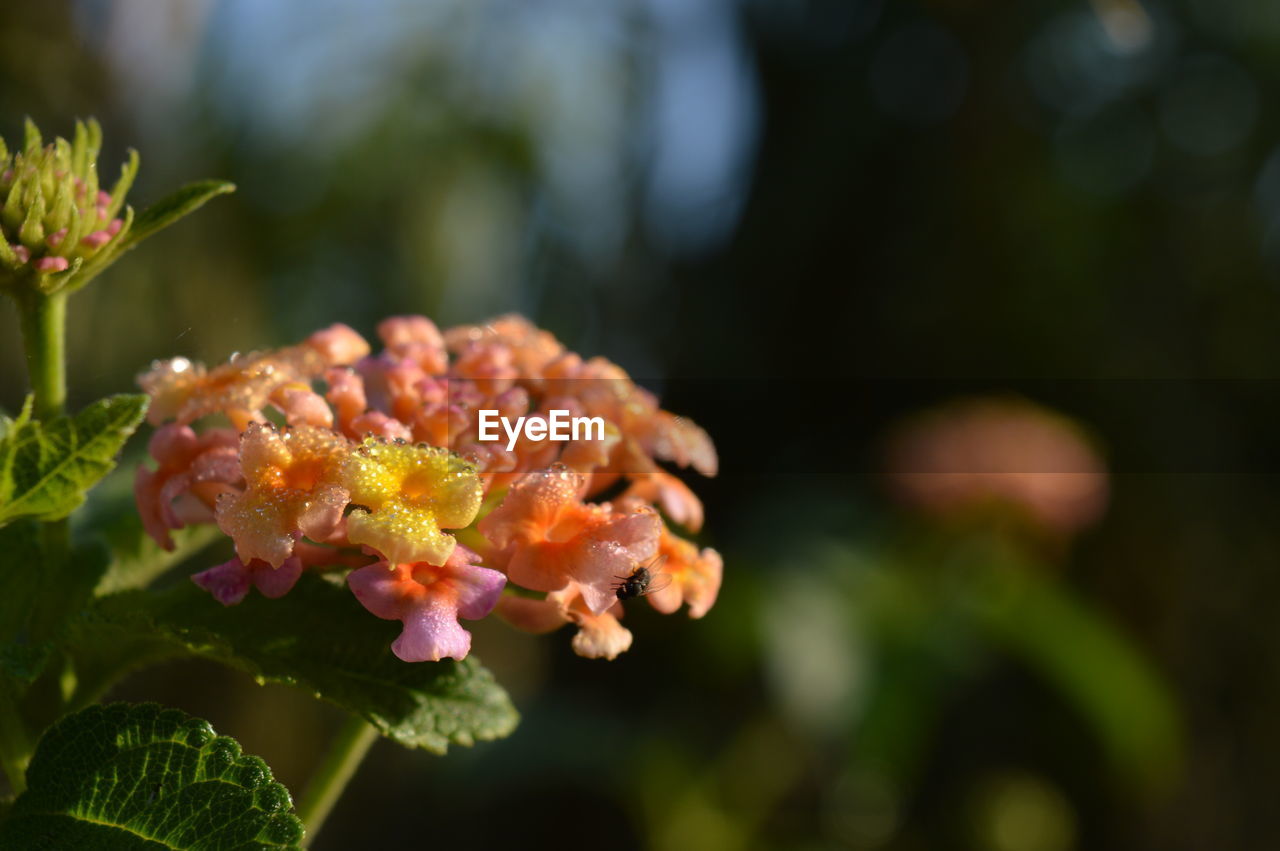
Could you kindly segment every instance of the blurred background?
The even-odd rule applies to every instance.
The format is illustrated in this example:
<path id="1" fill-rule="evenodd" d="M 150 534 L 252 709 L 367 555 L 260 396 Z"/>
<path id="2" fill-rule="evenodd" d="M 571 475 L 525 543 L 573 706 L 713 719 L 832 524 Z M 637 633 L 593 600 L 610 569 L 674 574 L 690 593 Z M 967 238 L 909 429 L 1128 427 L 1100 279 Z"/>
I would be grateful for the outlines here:
<path id="1" fill-rule="evenodd" d="M 315 848 L 489 845 L 675 849 L 1253 849 L 1280 843 L 1280 649 L 1275 602 L 1280 591 L 1280 384 L 1280 6 L 1266 0 L 934 0 L 431 0 L 6 0 L 0 7 L 0 135 L 14 140 L 28 114 L 51 136 L 94 114 L 105 126 L 104 175 L 135 146 L 144 164 L 130 200 L 141 206 L 188 179 L 230 178 L 240 189 L 136 252 L 71 303 L 72 405 L 125 389 L 152 359 L 181 355 L 216 363 L 234 352 L 286 344 L 337 320 L 370 336 L 379 317 L 418 311 L 446 326 L 519 310 L 583 353 L 611 357 L 714 435 L 723 461 L 718 479 L 691 482 L 708 506 L 703 542 L 722 550 L 727 570 L 720 602 L 701 622 L 630 608 L 635 647 L 613 664 L 573 657 L 567 632 L 539 639 L 488 621 L 475 626 L 477 653 L 512 693 L 525 719 L 514 737 L 437 757 L 378 744 Z M 297 795 L 339 716 L 303 695 L 194 662 L 140 673 L 116 693 L 187 708 L 263 756 Z M 25 386 L 12 311 L 0 311 L 0 406 L 18 406 Z"/>

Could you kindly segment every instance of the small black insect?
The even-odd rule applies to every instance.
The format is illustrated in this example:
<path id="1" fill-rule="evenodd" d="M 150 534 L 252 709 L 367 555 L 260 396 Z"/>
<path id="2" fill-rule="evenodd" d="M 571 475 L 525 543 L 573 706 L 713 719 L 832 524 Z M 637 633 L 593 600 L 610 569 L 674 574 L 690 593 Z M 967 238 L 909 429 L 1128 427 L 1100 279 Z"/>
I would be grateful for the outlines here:
<path id="1" fill-rule="evenodd" d="M 657 556 L 647 564 L 637 566 L 629 576 L 615 578 L 621 580 L 613 586 L 619 600 L 628 600 L 662 590 L 671 582 L 671 576 L 662 570 L 667 556 Z"/>

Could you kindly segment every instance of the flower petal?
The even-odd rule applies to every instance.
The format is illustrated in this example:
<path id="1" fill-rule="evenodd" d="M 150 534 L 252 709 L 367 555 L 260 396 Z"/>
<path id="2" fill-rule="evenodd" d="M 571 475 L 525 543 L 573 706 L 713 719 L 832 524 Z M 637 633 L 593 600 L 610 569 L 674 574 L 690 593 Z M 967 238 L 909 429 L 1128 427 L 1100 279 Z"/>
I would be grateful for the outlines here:
<path id="1" fill-rule="evenodd" d="M 327 328 L 312 334 L 305 343 L 319 353 L 330 366 L 351 364 L 369 355 L 370 347 L 363 337 L 345 324 L 337 323 Z"/>
<path id="2" fill-rule="evenodd" d="M 455 610 L 443 601 L 434 600 L 414 608 L 403 620 L 404 628 L 401 634 L 392 644 L 392 649 L 396 656 L 407 662 L 436 661 L 449 657 L 460 660 L 467 656 L 471 645 L 471 635 L 458 623 Z"/>
<path id="3" fill-rule="evenodd" d="M 570 621 L 559 604 L 552 600 L 508 595 L 503 595 L 498 602 L 495 611 L 502 619 L 517 629 L 536 634 L 552 632 Z"/>
<path id="4" fill-rule="evenodd" d="M 692 618 L 702 618 L 715 603 L 722 582 L 723 560 L 719 553 L 711 548 L 698 549 L 693 543 L 677 536 L 664 529 L 659 550 L 660 555 L 665 557 L 662 570 L 673 579 L 666 587 L 647 595 L 650 604 L 657 610 L 665 614 L 675 613 L 683 602 L 689 605 L 688 615 Z"/>
<path id="5" fill-rule="evenodd" d="M 295 556 L 288 559 L 278 568 L 273 568 L 264 563 L 255 562 L 250 565 L 251 579 L 254 585 L 266 598 L 275 599 L 281 597 L 293 588 L 303 572 L 303 566 L 300 558 Z"/>
<path id="6" fill-rule="evenodd" d="M 210 592 L 213 597 L 225 606 L 241 602 L 247 594 L 251 584 L 250 573 L 240 558 L 233 558 L 228 561 L 193 575 L 191 579 L 194 583 Z"/>
<path id="7" fill-rule="evenodd" d="M 304 534 L 322 541 L 337 527 L 348 500 L 346 490 L 331 480 L 348 450 L 349 444 L 343 436 L 328 430 L 303 426 L 280 432 L 269 426 L 254 425 L 247 430 L 241 439 L 240 460 L 247 488 L 242 494 L 225 494 L 219 497 L 216 509 L 217 524 L 234 540 L 237 552 L 246 563 L 256 558 L 278 567 L 293 553 L 295 542 Z"/>
<path id="8" fill-rule="evenodd" d="M 444 339 L 438 328 L 431 320 L 421 316 L 398 316 L 388 318 L 379 323 L 377 330 L 388 351 L 397 357 L 414 360 L 428 374 L 440 374 L 446 371 L 448 362 Z"/>
<path id="9" fill-rule="evenodd" d="M 701 529 L 704 519 L 704 510 L 701 502 L 688 486 L 677 477 L 662 471 L 634 475 L 625 493 L 627 498 L 636 498 L 658 505 L 671 520 L 695 533 Z"/>
<path id="10" fill-rule="evenodd" d="M 445 562 L 452 553 L 457 540 L 440 529 L 431 513 L 407 507 L 398 502 L 386 502 L 374 513 L 356 509 L 347 518 L 348 539 L 353 543 L 369 546 L 394 563 Z"/>
<path id="11" fill-rule="evenodd" d="M 550 468 L 531 473 L 523 477 L 511 487 L 501 504 L 480 521 L 478 528 L 495 547 L 504 548 L 515 542 L 525 543 L 547 539 L 563 513 L 580 506 L 580 496 L 585 483 L 585 476 L 559 465 L 554 465 Z"/>
<path id="12" fill-rule="evenodd" d="M 348 585 L 362 605 L 377 617 L 389 620 L 397 620 L 405 617 L 414 606 L 421 586 L 413 581 L 408 565 L 389 565 L 383 560 L 351 572 L 347 578 Z"/>
<path id="13" fill-rule="evenodd" d="M 585 598 L 579 597 L 567 606 L 567 615 L 579 628 L 572 640 L 571 645 L 576 654 L 588 658 L 602 658 L 611 660 L 630 648 L 633 640 L 632 633 L 622 626 L 618 618 L 622 611 L 622 606 L 615 600 L 610 610 L 602 613 L 595 613 L 585 610 L 582 605 Z"/>
<path id="14" fill-rule="evenodd" d="M 348 517 L 348 537 L 352 543 L 372 546 L 393 563 L 425 562 L 444 565 L 452 553 L 456 541 L 440 530 L 444 528 L 461 528 L 470 524 L 479 509 L 483 494 L 482 486 L 473 466 L 445 449 L 369 438 L 344 461 L 341 479 L 349 491 L 351 501 L 363 507 Z"/>
<path id="15" fill-rule="evenodd" d="M 307 425 L 327 429 L 333 426 L 333 413 L 324 397 L 313 391 L 309 385 L 303 382 L 295 382 L 283 386 L 274 391 L 271 397 L 272 402 L 284 415 L 289 426 Z"/>
<path id="16" fill-rule="evenodd" d="M 460 546 L 446 565 L 438 566 L 421 563 L 388 566 L 384 561 L 353 571 L 347 582 L 362 605 L 379 618 L 402 620 L 404 629 L 391 648 L 404 661 L 434 661 L 445 657 L 464 658 L 470 648 L 470 636 L 458 623 L 459 616 L 476 619 L 486 616 L 497 603 L 507 578 L 500 572 L 476 566 L 477 554 Z"/>
<path id="17" fill-rule="evenodd" d="M 216 516 L 218 526 L 233 539 L 237 554 L 245 561 L 260 559 L 274 565 L 281 565 L 293 552 L 294 543 L 301 534 L 296 522 L 297 492 L 271 489 L 249 490 L 241 494 L 226 494 L 217 501 Z"/>
<path id="18" fill-rule="evenodd" d="M 684 582 L 684 596 L 689 605 L 688 615 L 692 618 L 702 618 L 715 603 L 722 581 L 723 559 L 715 549 L 706 548 L 701 551 L 699 559 L 691 569 Z"/>
<path id="19" fill-rule="evenodd" d="M 478 620 L 487 616 L 495 607 L 507 582 L 507 577 L 499 571 L 477 567 L 470 571 L 465 579 L 458 577 L 458 616 L 471 620 Z"/>

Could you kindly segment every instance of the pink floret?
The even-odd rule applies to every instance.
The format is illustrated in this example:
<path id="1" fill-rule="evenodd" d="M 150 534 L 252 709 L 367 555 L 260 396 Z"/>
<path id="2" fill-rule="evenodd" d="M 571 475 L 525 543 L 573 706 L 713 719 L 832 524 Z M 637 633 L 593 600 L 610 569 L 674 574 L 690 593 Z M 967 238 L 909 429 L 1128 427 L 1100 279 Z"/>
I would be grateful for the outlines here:
<path id="1" fill-rule="evenodd" d="M 507 580 L 502 573 L 475 565 L 477 554 L 459 545 L 443 567 L 424 563 L 391 565 L 383 561 L 352 571 L 347 582 L 357 598 L 368 611 L 383 619 L 402 621 L 404 628 L 391 647 L 395 655 L 406 662 L 435 661 L 445 658 L 463 659 L 470 652 L 471 636 L 458 622 L 459 617 L 475 620 L 485 617 L 496 605 Z"/>

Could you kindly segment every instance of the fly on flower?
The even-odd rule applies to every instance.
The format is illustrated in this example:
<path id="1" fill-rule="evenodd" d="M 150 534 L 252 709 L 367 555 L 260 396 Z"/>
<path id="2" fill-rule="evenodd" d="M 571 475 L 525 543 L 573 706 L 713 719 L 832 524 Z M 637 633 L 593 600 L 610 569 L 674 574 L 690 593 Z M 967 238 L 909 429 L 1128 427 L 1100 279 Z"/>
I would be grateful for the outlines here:
<path id="1" fill-rule="evenodd" d="M 620 580 L 614 587 L 618 599 L 623 601 L 643 596 L 666 588 L 672 580 L 672 575 L 663 571 L 667 556 L 659 554 L 646 564 L 637 566 L 632 573 L 624 577 L 616 577 Z"/>

